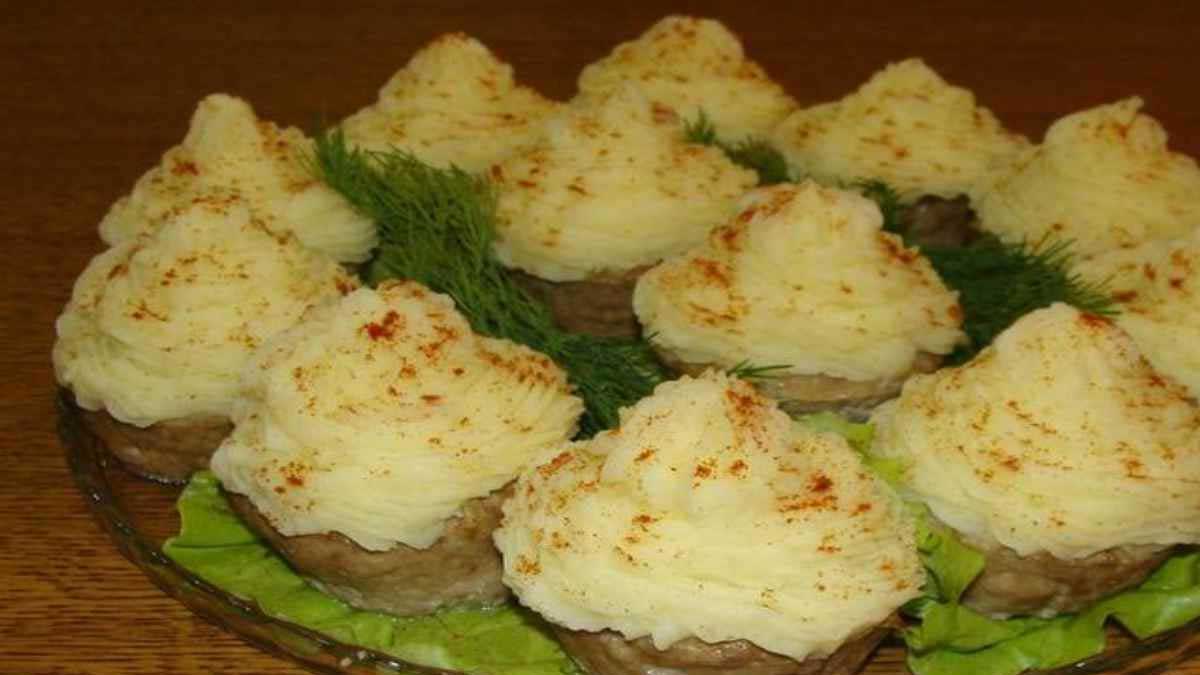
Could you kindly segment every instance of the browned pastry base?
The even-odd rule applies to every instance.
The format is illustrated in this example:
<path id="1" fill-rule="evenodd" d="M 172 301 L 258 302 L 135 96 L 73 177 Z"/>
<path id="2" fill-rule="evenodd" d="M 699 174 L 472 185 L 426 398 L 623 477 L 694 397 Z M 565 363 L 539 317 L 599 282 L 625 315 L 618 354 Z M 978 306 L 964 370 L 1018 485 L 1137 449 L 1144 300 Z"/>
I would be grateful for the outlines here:
<path id="1" fill-rule="evenodd" d="M 1149 546 L 1134 546 L 1109 549 L 1079 560 L 1062 560 L 1044 552 L 1024 557 L 1007 547 L 999 545 L 984 547 L 968 541 L 968 543 L 985 554 L 985 566 L 983 571 L 965 592 L 962 603 L 979 612 L 999 618 L 1015 615 L 1030 615 L 1048 617 L 1080 610 L 1105 597 L 1140 584 L 1172 554 L 1173 547 Z"/>
<path id="2" fill-rule="evenodd" d="M 142 428 L 116 420 L 106 411 L 93 411 L 81 410 L 81 417 L 84 423 L 130 471 L 140 476 L 158 481 L 178 484 L 186 482 L 194 471 L 208 468 L 212 454 L 232 430 L 232 424 L 227 418 L 212 416 L 180 418 L 156 423 L 148 427 Z"/>
<path id="3" fill-rule="evenodd" d="M 298 573 L 319 588 L 357 608 L 382 611 L 402 616 L 424 615 L 444 607 L 467 604 L 497 604 L 508 598 L 508 589 L 501 583 L 502 561 L 492 542 L 492 533 L 501 520 L 501 505 L 512 489 L 507 488 L 466 503 L 461 516 L 452 520 L 443 536 L 428 549 L 417 549 L 402 545 L 384 552 L 367 551 L 339 533 L 292 536 L 281 535 L 245 496 L 229 493 L 230 505 L 249 527 L 261 536 L 290 563 Z"/>
<path id="4" fill-rule="evenodd" d="M 559 327 L 569 332 L 608 337 L 636 337 L 641 331 L 632 306 L 632 297 L 637 280 L 650 266 L 641 266 L 620 274 L 598 275 L 582 281 L 552 282 L 518 271 L 511 272 L 514 280 L 533 297 L 543 302 L 549 307 Z"/>
<path id="5" fill-rule="evenodd" d="M 751 380 L 762 394 L 779 402 L 780 408 L 793 415 L 827 411 L 835 412 L 853 421 L 864 421 L 875 406 L 898 395 L 905 381 L 914 374 L 933 372 L 941 363 L 941 356 L 922 352 L 917 355 L 910 372 L 901 376 L 859 382 L 822 375 L 809 375 L 770 377 Z M 714 366 L 710 364 L 693 364 L 680 361 L 664 350 L 656 350 L 663 363 L 676 372 L 695 376 Z"/>
<path id="6" fill-rule="evenodd" d="M 567 652 L 591 675 L 726 675 L 733 673 L 740 675 L 850 675 L 858 671 L 890 630 L 885 624 L 847 641 L 832 654 L 824 659 L 807 659 L 800 661 L 764 650 L 745 640 L 739 640 L 710 644 L 691 637 L 676 643 L 666 650 L 657 650 L 650 639 L 645 637 L 630 641 L 613 631 L 587 632 L 556 628 L 555 633 Z"/>
<path id="7" fill-rule="evenodd" d="M 956 247 L 966 245 L 979 236 L 978 230 L 975 226 L 975 215 L 971 209 L 966 195 L 949 199 L 928 195 L 920 198 L 913 204 L 905 209 L 901 216 L 907 239 L 912 242 L 921 246 L 940 247 Z"/>

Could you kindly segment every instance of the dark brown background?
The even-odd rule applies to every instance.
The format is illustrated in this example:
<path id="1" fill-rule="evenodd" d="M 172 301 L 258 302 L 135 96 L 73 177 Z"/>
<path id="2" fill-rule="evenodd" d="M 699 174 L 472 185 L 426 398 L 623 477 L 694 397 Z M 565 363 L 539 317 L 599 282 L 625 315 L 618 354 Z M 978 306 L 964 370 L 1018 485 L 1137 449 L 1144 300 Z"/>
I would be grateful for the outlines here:
<path id="1" fill-rule="evenodd" d="M 323 120 L 334 120 L 373 100 L 377 89 L 421 43 L 441 32 L 460 29 L 478 37 L 516 65 L 520 78 L 553 96 L 569 97 L 578 69 L 672 10 L 720 17 L 743 36 L 751 53 L 804 104 L 840 97 L 887 61 L 920 54 L 951 81 L 969 87 L 1009 125 L 1037 138 L 1057 115 L 1138 93 L 1171 133 L 1175 149 L 1200 155 L 1200 107 L 1195 48 L 1200 39 L 1200 3 L 1095 2 L 1067 3 L 853 2 L 848 9 L 819 4 L 734 2 L 684 5 L 645 0 L 628 7 L 618 3 L 400 3 L 199 3 L 0 3 L 0 280 L 0 447 L 7 455 L 0 467 L 0 673 L 297 673 L 298 669 L 257 652 L 198 620 L 159 592 L 116 553 L 91 520 L 67 475 L 53 424 L 49 355 L 55 317 L 68 296 L 73 279 L 100 247 L 94 228 L 109 204 L 183 134 L 196 100 L 216 90 L 245 96 L 267 118 L 311 128 Z M 1176 671 L 1200 674 L 1200 663 Z"/>

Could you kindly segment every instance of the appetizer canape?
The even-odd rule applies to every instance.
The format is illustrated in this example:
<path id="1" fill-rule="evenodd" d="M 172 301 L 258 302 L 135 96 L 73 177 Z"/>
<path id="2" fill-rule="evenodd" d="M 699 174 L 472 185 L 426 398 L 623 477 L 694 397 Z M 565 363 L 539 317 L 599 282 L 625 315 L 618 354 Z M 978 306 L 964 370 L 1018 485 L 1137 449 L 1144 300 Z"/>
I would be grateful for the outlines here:
<path id="1" fill-rule="evenodd" d="M 453 165 L 470 172 L 483 172 L 493 163 L 534 141 L 542 119 L 561 106 L 543 97 L 534 90 L 516 83 L 512 67 L 499 59 L 481 42 L 460 33 L 440 36 L 421 50 L 382 87 L 377 102 L 353 114 L 341 124 L 349 143 L 369 150 L 382 151 L 395 148 L 409 151 L 424 161 L 442 167 Z"/>
<path id="2" fill-rule="evenodd" d="M 938 243 L 959 243 L 968 237 L 972 214 L 966 196 L 995 163 L 1008 159 L 1028 144 L 1024 137 L 1008 132 L 988 109 L 977 104 L 972 92 L 947 83 L 920 59 L 910 59 L 884 67 L 855 92 L 836 102 L 822 104 L 796 111 L 774 130 L 770 140 L 781 150 L 796 174 L 834 185 L 879 179 L 898 191 L 901 200 L 909 205 L 910 234 L 921 240 Z"/>
<path id="3" fill-rule="evenodd" d="M 1132 98 L 1068 115 L 1051 125 L 1040 146 L 1028 148 L 1010 163 L 998 169 L 978 186 L 972 200 L 982 229 L 1009 241 L 1036 241 L 1048 235 L 1071 241 L 1075 253 L 1087 257 L 1142 244 L 1151 239 L 1184 236 L 1200 223 L 1200 169 L 1191 158 L 1169 151 L 1165 130 L 1151 117 L 1140 113 L 1141 99 Z"/>
<path id="4" fill-rule="evenodd" d="M 1200 399 L 1200 226 L 1187 235 L 1176 239 L 1160 240 L 1133 249 L 1139 264 L 1125 276 L 1117 272 L 1114 277 L 1121 289 L 1114 292 L 1114 296 L 1121 304 L 1116 323 L 1131 335 L 1140 350 L 1157 370 L 1169 374 L 1188 388 L 1193 398 Z"/>
<path id="5" fill-rule="evenodd" d="M 718 21 L 684 16 L 668 16 L 659 21 L 635 40 L 618 45 L 609 56 L 584 68 L 579 77 L 579 91 L 586 95 L 611 93 L 630 81 L 638 83 L 659 112 L 680 121 L 695 120 L 703 112 L 724 140 L 735 142 L 751 137 L 764 137 L 796 107 L 795 102 L 753 61 L 747 58 L 738 37 Z"/>
<path id="6" fill-rule="evenodd" d="M 492 167 L 491 176 L 498 190 L 496 255 L 503 264 L 519 272 L 517 278 L 551 306 L 559 323 L 568 330 L 603 335 L 635 335 L 638 327 L 629 301 L 637 277 L 648 267 L 699 242 L 734 211 L 737 198 L 756 184 L 755 172 L 734 165 L 719 149 L 687 143 L 677 127 L 656 123 L 652 104 L 635 85 L 629 84 L 608 95 L 581 98 L 547 121 L 540 143 Z"/>
<path id="7" fill-rule="evenodd" d="M 712 232 L 705 243 L 650 270 L 639 281 L 634 296 L 634 308 L 652 344 L 667 364 L 692 375 L 712 366 L 729 370 L 740 364 L 777 368 L 755 383 L 790 412 L 835 409 L 861 419 L 871 407 L 898 394 L 905 379 L 914 373 L 932 371 L 964 338 L 956 293 L 948 290 L 918 250 L 907 248 L 897 235 L 881 231 L 882 217 L 876 204 L 856 193 L 807 182 L 758 189 L 742 199 L 740 212 L 726 225 Z"/>
<path id="8" fill-rule="evenodd" d="M 338 194 L 311 175 L 305 161 L 312 142 L 296 128 L 282 128 L 257 118 L 249 103 L 222 93 L 205 97 L 197 107 L 183 143 L 166 151 L 160 164 L 143 174 L 129 194 L 115 202 L 100 224 L 100 235 L 110 246 L 153 231 L 197 201 L 217 197 L 241 200 L 251 211 L 255 219 L 277 234 L 293 232 L 301 243 L 345 263 L 365 262 L 376 243 L 375 225 L 352 209 Z"/>
<path id="9" fill-rule="evenodd" d="M 264 346 L 244 372 L 244 398 L 234 413 L 235 429 L 213 458 L 212 469 L 233 496 L 234 508 L 308 580 L 354 606 L 402 615 L 424 614 L 446 605 L 499 603 L 507 594 L 500 580 L 500 559 L 490 540 L 507 486 L 544 448 L 564 442 L 574 434 L 582 408 L 558 367 L 545 356 L 511 342 L 476 336 L 450 299 L 413 282 L 385 282 L 377 290 L 362 289 L 310 313 L 299 325 Z"/>
<path id="10" fill-rule="evenodd" d="M 650 672 L 788 675 L 802 673 L 847 674 L 856 672 L 885 633 L 899 605 L 917 595 L 925 577 L 915 549 L 913 525 L 890 488 L 870 473 L 842 436 L 815 431 L 791 419 L 745 382 L 711 371 L 695 379 L 688 377 L 660 385 L 652 396 L 625 410 L 619 428 L 550 452 L 519 479 L 494 538 L 504 557 L 505 580 L 520 601 L 550 621 L 569 653 L 593 675 L 639 675 Z"/>
<path id="11" fill-rule="evenodd" d="M 334 260 L 302 246 L 292 235 L 269 232 L 238 198 L 223 195 L 203 198 L 179 214 L 167 215 L 155 231 L 128 239 L 95 257 L 77 281 L 70 301 L 59 318 L 53 358 L 59 384 L 70 389 L 87 422 L 125 464 L 140 475 L 170 481 L 183 481 L 196 469 L 207 468 L 210 455 L 228 433 L 241 371 L 258 345 L 296 322 L 309 307 L 334 300 L 357 285 Z"/>
<path id="12" fill-rule="evenodd" d="M 909 380 L 900 397 L 879 407 L 871 418 L 877 429 L 871 453 L 899 462 L 902 495 L 927 505 L 936 523 L 985 555 L 985 568 L 963 596 L 966 605 L 991 615 L 1051 615 L 1078 610 L 1103 597 L 1139 583 L 1180 544 L 1200 543 L 1200 410 L 1181 385 L 1150 367 L 1128 335 L 1109 320 L 1059 303 L 1023 317 L 967 364 Z"/>

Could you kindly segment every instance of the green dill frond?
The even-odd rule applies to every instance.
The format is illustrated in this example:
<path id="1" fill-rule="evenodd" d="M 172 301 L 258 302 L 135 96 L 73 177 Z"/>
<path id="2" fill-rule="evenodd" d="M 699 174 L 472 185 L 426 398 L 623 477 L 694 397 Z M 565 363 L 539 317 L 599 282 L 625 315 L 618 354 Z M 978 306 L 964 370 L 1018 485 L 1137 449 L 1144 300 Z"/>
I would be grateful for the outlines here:
<path id="1" fill-rule="evenodd" d="M 899 195 L 889 184 L 877 179 L 871 180 L 861 180 L 852 184 L 852 188 L 877 204 L 883 216 L 883 230 L 897 234 L 903 235 L 905 227 L 903 222 L 904 208 Z"/>
<path id="2" fill-rule="evenodd" d="M 765 140 L 751 137 L 733 144 L 719 143 L 719 146 L 733 162 L 744 167 L 752 169 L 758 174 L 759 185 L 764 186 L 788 182 L 791 180 L 789 168 L 785 159 L 782 154 Z"/>
<path id="3" fill-rule="evenodd" d="M 1036 243 L 1011 244 L 1002 242 L 993 235 L 985 234 L 965 247 L 921 247 L 921 251 L 947 286 L 957 291 L 964 314 L 963 328 L 970 340 L 970 344 L 957 350 L 949 359 L 953 363 L 964 362 L 988 344 L 999 334 L 1023 315 L 1056 302 L 1068 303 L 1084 311 L 1104 315 L 1116 314 L 1116 307 L 1102 284 L 1089 283 L 1071 271 L 1073 266 L 1071 242 L 1044 239 Z M 884 216 L 884 229 L 904 236 L 903 215 L 905 207 L 895 190 L 881 180 L 870 180 L 853 184 L 862 194 L 876 202 Z"/>
<path id="4" fill-rule="evenodd" d="M 778 371 L 791 367 L 783 364 L 778 365 L 756 366 L 745 360 L 743 360 L 731 368 L 726 371 L 727 375 L 745 380 L 756 380 L 771 379 L 783 376 Z"/>
<path id="5" fill-rule="evenodd" d="M 542 345 L 532 344 L 528 345 L 548 355 L 567 370 L 572 382 L 587 405 L 587 413 L 581 423 L 581 433 L 586 436 L 618 426 L 620 409 L 633 404 L 651 394 L 656 386 L 670 378 L 649 345 L 641 340 L 601 337 L 562 332 L 552 326 L 553 332 Z"/>
<path id="6" fill-rule="evenodd" d="M 1018 244 L 1004 243 L 989 233 L 966 247 L 930 247 L 922 251 L 946 284 L 959 292 L 959 300 L 964 312 L 964 329 L 971 341 L 971 345 L 956 352 L 951 359 L 956 362 L 964 361 L 989 343 L 1001 332 L 1025 314 L 1057 302 L 1065 302 L 1087 312 L 1103 315 L 1115 315 L 1116 306 L 1102 284 L 1089 283 L 1071 271 L 1073 262 L 1069 241 L 1055 241 L 1045 238 L 1034 244 L 1022 243 Z"/>
<path id="7" fill-rule="evenodd" d="M 705 112 L 701 109 L 695 119 L 684 121 L 684 135 L 686 142 L 716 147 L 722 150 L 731 161 L 740 166 L 754 170 L 758 174 L 759 185 L 764 186 L 791 181 L 789 168 L 783 155 L 766 140 L 750 137 L 734 143 L 723 141 L 718 138 L 715 127 Z"/>
<path id="8" fill-rule="evenodd" d="M 718 141 L 715 128 L 711 120 L 707 115 L 704 110 L 700 110 L 698 114 L 694 120 L 684 120 L 684 134 L 686 142 L 694 144 L 706 145 L 710 146 L 717 145 Z"/>
<path id="9" fill-rule="evenodd" d="M 365 273 L 369 284 L 392 278 L 412 279 L 451 297 L 477 333 L 512 340 L 544 353 L 563 367 L 588 409 L 581 423 L 582 433 L 589 435 L 617 424 L 619 409 L 647 395 L 667 376 L 646 341 L 570 334 L 558 329 L 548 308 L 530 297 L 493 258 L 495 194 L 486 180 L 456 168 L 444 169 L 433 167 L 404 151 L 366 152 L 348 147 L 340 130 L 319 135 L 309 169 L 379 226 L 380 248 Z"/>

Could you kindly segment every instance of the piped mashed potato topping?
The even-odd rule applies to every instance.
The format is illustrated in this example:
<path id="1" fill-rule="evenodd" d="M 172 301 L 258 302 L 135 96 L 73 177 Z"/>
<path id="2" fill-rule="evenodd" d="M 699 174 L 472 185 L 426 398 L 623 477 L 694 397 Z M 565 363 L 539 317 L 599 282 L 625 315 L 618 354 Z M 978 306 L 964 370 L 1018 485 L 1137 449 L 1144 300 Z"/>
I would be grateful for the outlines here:
<path id="1" fill-rule="evenodd" d="M 239 199 L 250 208 L 255 218 L 277 233 L 293 232 L 302 244 L 344 262 L 363 262 L 377 242 L 374 223 L 355 212 L 345 200 L 310 173 L 303 162 L 312 142 L 300 131 L 259 120 L 247 102 L 225 94 L 214 94 L 200 101 L 183 142 L 165 153 L 160 164 L 141 176 L 130 194 L 116 201 L 99 225 L 101 237 L 111 246 L 155 230 L 197 201 Z"/>
<path id="2" fill-rule="evenodd" d="M 1188 236 L 1169 241 L 1155 243 L 1140 268 L 1139 283 L 1133 284 L 1117 298 L 1123 302 L 1120 313 L 1116 318 L 1117 324 L 1132 336 L 1141 351 L 1156 369 L 1173 377 L 1188 387 L 1193 397 L 1200 400 L 1200 226 Z"/>
<path id="3" fill-rule="evenodd" d="M 648 271 L 639 281 L 634 294 L 634 310 L 654 344 L 684 362 L 731 367 L 743 361 L 759 365 L 787 365 L 784 373 L 798 375 L 821 374 L 858 381 L 896 376 L 910 371 L 918 353 L 947 354 L 964 338 L 956 293 L 947 289 L 926 259 L 895 235 L 881 231 L 882 217 L 876 204 L 856 193 L 824 187 L 809 180 L 799 185 L 787 184 L 752 191 L 741 202 L 742 211 L 727 225 L 712 232 L 705 243 Z"/>
<path id="4" fill-rule="evenodd" d="M 652 396 L 622 411 L 620 426 L 585 442 L 563 445 L 521 476 L 495 539 L 504 559 L 506 582 L 523 603 L 558 624 L 576 630 L 615 630 L 630 640 L 648 635 L 660 650 L 691 636 L 710 643 L 746 639 L 766 650 L 797 659 L 827 656 L 848 639 L 883 622 L 901 604 L 916 595 L 923 579 L 911 525 L 891 490 L 869 472 L 843 438 L 795 423 L 746 383 L 712 371 L 696 379 L 687 377 L 660 385 Z"/>
<path id="5" fill-rule="evenodd" d="M 879 407 L 871 418 L 877 430 L 871 453 L 900 461 L 905 493 L 928 505 L 935 516 L 971 541 L 985 546 L 997 542 L 1025 556 L 1045 551 L 1059 559 L 1079 559 L 1110 548 L 1132 545 L 1165 545 L 1200 542 L 1200 409 L 1181 386 L 1149 367 L 1128 335 L 1106 319 L 1059 304 L 1025 315 L 968 364 L 909 379 L 900 397 Z"/>
<path id="6" fill-rule="evenodd" d="M 292 235 L 270 233 L 239 199 L 200 201 L 178 215 L 168 217 L 156 231 L 121 242 L 93 259 L 77 281 L 71 299 L 58 320 L 53 359 L 59 383 L 71 389 L 79 405 L 90 410 L 105 409 L 116 420 L 141 427 L 165 420 L 204 415 L 231 416 L 241 371 L 258 345 L 296 322 L 309 307 L 334 300 L 358 285 L 335 261 L 302 246 Z"/>
<path id="7" fill-rule="evenodd" d="M 1120 248 L 1136 246 L 1151 239 L 1184 236 L 1200 222 L 1200 169 L 1192 159 L 1168 150 L 1166 132 L 1156 120 L 1140 112 L 1141 99 L 1131 98 L 1079 112 L 1058 120 L 1048 130 L 1042 145 L 1027 149 L 1008 166 L 996 171 L 977 188 L 973 203 L 982 228 L 1008 241 L 1036 241 L 1048 235 L 1072 241 L 1072 250 L 1084 257 Z"/>
<path id="8" fill-rule="evenodd" d="M 726 140 L 739 141 L 748 136 L 764 137 L 790 112 L 796 108 L 796 104 L 777 83 L 773 82 L 759 65 L 746 57 L 741 42 L 727 27 L 715 20 L 681 16 L 667 16 L 635 40 L 620 44 L 607 57 L 584 68 L 579 77 L 579 91 L 586 95 L 609 94 L 628 81 L 637 81 L 654 104 L 665 107 L 687 120 L 695 120 L 702 111 L 713 123 L 717 132 Z"/>
<path id="9" fill-rule="evenodd" d="M 906 201 L 926 194 L 949 198 L 966 193 L 996 163 L 1008 158 L 1028 144 L 1024 138 L 1007 131 L 988 109 L 977 104 L 971 91 L 950 85 L 918 58 L 891 64 L 871 77 L 860 89 L 839 101 L 817 105 L 793 113 L 774 130 L 771 139 L 797 173 L 830 184 L 843 184 L 858 180 L 879 179 L 896 189 Z"/>
<path id="10" fill-rule="evenodd" d="M 234 413 L 235 430 L 213 457 L 212 468 L 227 489 L 247 496 L 280 533 L 286 536 L 338 532 L 370 551 L 386 550 L 401 544 L 420 549 L 432 546 L 465 503 L 504 487 L 546 447 L 564 443 L 574 434 L 583 403 L 571 393 L 564 374 L 549 358 L 513 342 L 476 336 L 448 296 L 437 294 L 414 282 L 384 282 L 377 290 L 361 289 L 338 303 L 315 310 L 301 323 L 260 350 L 244 372 L 244 398 Z"/>
<path id="11" fill-rule="evenodd" d="M 1118 302 L 1127 302 L 1138 294 L 1136 289 L 1155 278 L 1157 265 L 1169 252 L 1176 239 L 1166 238 L 1149 240 L 1139 245 L 1117 248 L 1083 258 L 1074 264 L 1071 271 L 1086 282 L 1102 286 L 1105 292 Z"/>
<path id="12" fill-rule="evenodd" d="M 447 167 L 453 164 L 467 171 L 481 172 L 496 161 L 533 142 L 543 118 L 562 106 L 515 82 L 512 66 L 498 59 L 484 44 L 459 32 L 441 36 L 422 49 L 383 86 L 377 102 L 348 117 L 341 125 L 350 143 L 370 150 L 384 151 L 396 148 L 409 151 L 427 163 Z"/>
<path id="13" fill-rule="evenodd" d="M 718 148 L 686 143 L 678 127 L 656 124 L 650 101 L 632 84 L 606 96 L 581 98 L 546 123 L 545 135 L 539 144 L 495 166 L 490 173 L 498 189 L 496 257 L 504 264 L 550 281 L 575 281 L 607 273 L 621 273 L 653 263 L 695 245 L 735 210 L 737 198 L 757 183 L 756 173 L 733 164 Z"/>

